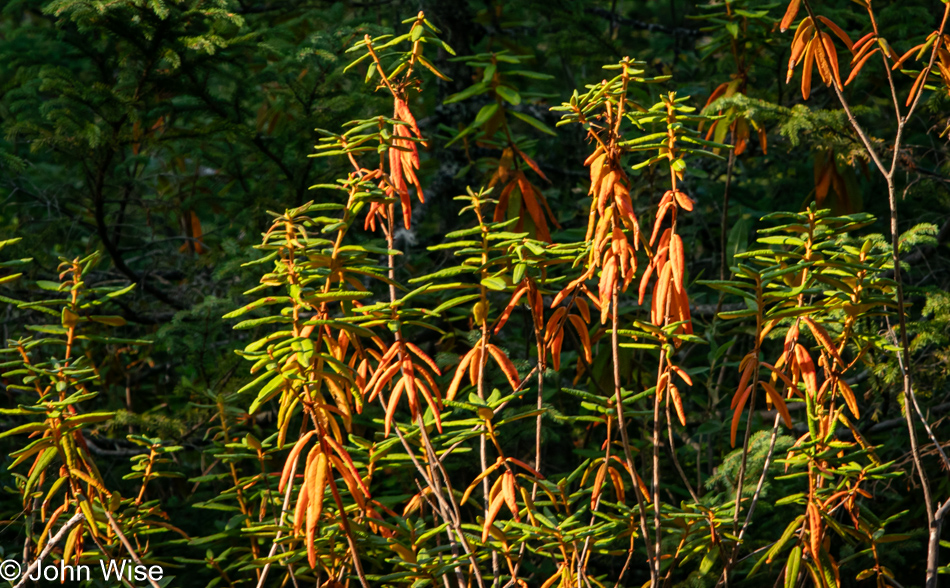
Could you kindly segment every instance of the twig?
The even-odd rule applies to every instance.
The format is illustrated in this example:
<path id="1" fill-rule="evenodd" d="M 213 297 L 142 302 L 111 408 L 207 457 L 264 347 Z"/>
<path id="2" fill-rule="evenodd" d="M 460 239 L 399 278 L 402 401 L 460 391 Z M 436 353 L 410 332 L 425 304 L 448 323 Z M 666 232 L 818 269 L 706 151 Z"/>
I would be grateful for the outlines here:
<path id="1" fill-rule="evenodd" d="M 80 511 L 72 516 L 60 529 L 46 545 L 40 554 L 21 576 L 20 581 L 12 588 L 22 588 L 26 583 L 30 576 L 37 568 L 45 557 L 49 554 L 53 547 L 61 541 L 70 530 L 84 519 L 84 514 Z"/>
<path id="2" fill-rule="evenodd" d="M 727 165 L 727 170 L 723 196 L 723 206 L 721 218 L 721 239 L 720 237 L 721 253 L 720 280 L 727 280 L 729 273 L 727 261 L 728 256 L 726 251 L 728 244 L 727 226 L 728 220 L 729 194 L 735 159 L 735 149 L 729 149 L 729 155 Z M 720 296 L 720 306 L 722 302 L 722 296 Z M 734 142 L 734 131 L 733 133 L 733 144 Z"/>
<path id="3" fill-rule="evenodd" d="M 931 565 L 935 566 L 938 560 L 940 536 L 943 519 L 950 508 L 950 499 L 948 499 L 937 509 L 930 527 L 928 546 L 928 571 Z"/>
<path id="4" fill-rule="evenodd" d="M 123 545 L 130 556 L 137 565 L 142 566 L 144 565 L 139 557 L 107 508 L 104 508 L 103 511 L 109 522 L 112 528 L 117 535 Z M 148 575 L 147 579 L 152 588 L 162 588 Z"/>
<path id="5" fill-rule="evenodd" d="M 738 535 L 737 545 L 732 557 L 734 559 L 746 531 L 749 525 L 766 479 L 773 455 L 779 426 L 780 414 L 776 414 L 771 435 L 770 444 L 759 480 L 743 525 Z"/>
<path id="6" fill-rule="evenodd" d="M 435 496 L 439 505 L 440 515 L 449 525 L 458 538 L 458 542 L 463 548 L 471 563 L 479 588 L 484 588 L 483 581 L 477 560 L 469 545 L 461 528 L 460 522 L 454 515 L 440 489 L 426 473 L 425 470 L 416 457 L 414 451 L 399 428 L 398 424 L 394 420 L 393 428 L 415 467 Z M 455 568 L 460 588 L 465 588 L 467 584 L 461 574 L 461 570 Z M 457 545 L 451 534 L 447 534 L 452 546 Z M 379 399 L 382 405 L 381 394 Z"/>
<path id="7" fill-rule="evenodd" d="M 848 119 L 871 158 L 887 181 L 892 253 L 895 270 L 897 309 L 900 328 L 900 340 L 903 363 L 908 369 L 902 369 L 905 407 L 913 403 L 912 376 L 910 369 L 910 348 L 906 325 L 905 307 L 900 262 L 897 205 L 896 201 L 895 174 L 899 160 L 901 143 L 906 125 L 918 105 L 923 94 L 923 88 L 920 89 L 905 115 L 901 116 L 900 107 L 893 89 L 889 68 L 886 67 L 894 98 L 898 127 L 894 139 L 893 152 L 890 168 L 886 168 L 874 150 L 867 136 L 855 118 L 841 90 L 834 81 L 831 85 L 847 115 Z M 928 524 L 932 531 L 935 521 L 932 497 L 928 479 L 921 463 L 920 453 L 911 410 L 904 410 L 913 459 L 920 479 L 928 518 Z M 943 33 L 950 15 L 950 2 L 945 7 L 928 65 L 921 74 L 923 81 L 929 76 L 935 62 Z M 928 561 L 926 580 L 926 588 L 936 588 L 938 582 L 937 573 L 937 561 Z M 803 0 L 803 4 L 812 20 L 817 34 L 822 34 L 818 20 L 809 0 Z M 817 54 L 827 68 L 830 59 L 821 49 Z"/>
<path id="8" fill-rule="evenodd" d="M 632 480 L 632 484 L 638 503 L 640 517 L 640 525 L 647 551 L 648 557 L 652 560 L 651 567 L 651 586 L 656 587 L 659 580 L 659 562 L 656 549 L 651 548 L 646 521 L 646 506 L 636 479 L 637 475 L 632 456 L 626 428 L 622 395 L 622 389 L 620 385 L 619 366 L 618 319 L 619 310 L 618 305 L 618 293 L 619 285 L 615 283 L 612 298 L 612 317 L 611 342 L 613 369 L 615 402 L 618 418 L 618 427 L 620 431 L 626 464 L 629 469 Z M 657 545 L 659 543 L 660 529 L 658 524 L 655 529 Z"/>
<path id="9" fill-rule="evenodd" d="M 297 467 L 297 460 L 293 461 L 287 486 L 285 491 L 282 509 L 278 524 L 279 528 L 271 546 L 268 556 L 269 559 L 275 555 L 283 530 L 283 526 L 290 501 L 291 492 L 293 488 L 293 482 Z M 263 568 L 258 582 L 256 588 L 263 588 L 265 582 L 272 562 L 268 561 Z M 288 571 L 296 586 L 296 579 L 294 578 L 292 569 L 288 563 Z"/>

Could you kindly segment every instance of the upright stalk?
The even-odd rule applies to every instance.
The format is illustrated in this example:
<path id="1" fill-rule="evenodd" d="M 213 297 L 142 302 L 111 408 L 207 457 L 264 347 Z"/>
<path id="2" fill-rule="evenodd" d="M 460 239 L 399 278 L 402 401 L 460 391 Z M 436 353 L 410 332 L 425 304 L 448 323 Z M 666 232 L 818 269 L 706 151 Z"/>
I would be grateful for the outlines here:
<path id="1" fill-rule="evenodd" d="M 870 157 L 886 180 L 888 192 L 892 256 L 894 266 L 900 335 L 900 352 L 905 368 L 902 372 L 902 383 L 906 421 L 912 456 L 924 496 L 930 534 L 926 580 L 926 588 L 934 588 L 938 585 L 936 553 L 938 549 L 933 542 L 939 543 L 939 524 L 935 515 L 929 480 L 923 467 L 911 409 L 913 401 L 913 379 L 911 371 L 909 341 L 906 328 L 905 305 L 900 264 L 899 236 L 895 178 L 900 155 L 900 149 L 904 131 L 923 94 L 923 87 L 919 90 L 907 112 L 902 117 L 890 73 L 890 66 L 885 57 L 885 67 L 894 100 L 894 105 L 898 126 L 894 141 L 890 166 L 886 167 L 874 149 L 868 137 L 854 116 L 846 99 L 836 83 L 831 84 L 838 99 L 847 114 L 848 119 Z M 921 74 L 925 81 L 933 67 L 941 44 L 940 40 L 946 27 L 950 10 L 950 4 L 946 4 L 928 64 Z M 816 31 L 820 32 L 819 22 L 809 0 L 802 1 L 815 26 Z M 823 60 L 826 67 L 830 66 L 825 51 L 819 51 L 818 56 Z M 869 3 L 868 10 L 873 23 L 874 16 Z"/>

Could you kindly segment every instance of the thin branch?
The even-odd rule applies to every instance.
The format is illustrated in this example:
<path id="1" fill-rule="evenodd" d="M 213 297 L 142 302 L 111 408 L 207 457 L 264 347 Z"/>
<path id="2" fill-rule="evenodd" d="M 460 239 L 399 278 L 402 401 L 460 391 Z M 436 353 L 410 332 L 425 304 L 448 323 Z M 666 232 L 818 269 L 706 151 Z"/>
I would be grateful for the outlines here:
<path id="1" fill-rule="evenodd" d="M 283 532 L 283 527 L 287 511 L 288 511 L 293 483 L 297 467 L 297 460 L 294 460 L 291 469 L 288 483 L 284 495 L 283 504 L 278 523 L 278 531 L 273 541 L 268 555 L 268 559 L 272 558 L 275 554 Z M 256 588 L 263 588 L 272 563 L 268 561 L 263 568 L 258 582 Z M 287 563 L 288 572 L 296 585 L 296 580 L 293 575 L 291 564 Z"/>
<path id="2" fill-rule="evenodd" d="M 776 414 L 773 426 L 769 447 L 759 480 L 743 525 L 738 535 L 737 548 L 741 543 L 744 535 L 750 523 L 766 479 L 774 452 L 779 424 L 781 418 L 780 414 Z"/>
<path id="3" fill-rule="evenodd" d="M 140 566 L 145 566 L 137 554 L 125 535 L 121 530 L 117 523 L 107 508 L 103 508 L 103 512 L 107 518 L 113 530 L 128 553 L 135 563 Z M 161 588 L 150 576 L 147 576 L 148 581 L 152 588 Z"/>
<path id="4" fill-rule="evenodd" d="M 60 529 L 46 545 L 40 554 L 30 565 L 20 578 L 20 581 L 12 588 L 23 588 L 28 580 L 30 575 L 36 571 L 42 560 L 46 558 L 52 550 L 66 535 L 70 530 L 84 519 L 84 514 L 80 511 L 72 516 Z"/>

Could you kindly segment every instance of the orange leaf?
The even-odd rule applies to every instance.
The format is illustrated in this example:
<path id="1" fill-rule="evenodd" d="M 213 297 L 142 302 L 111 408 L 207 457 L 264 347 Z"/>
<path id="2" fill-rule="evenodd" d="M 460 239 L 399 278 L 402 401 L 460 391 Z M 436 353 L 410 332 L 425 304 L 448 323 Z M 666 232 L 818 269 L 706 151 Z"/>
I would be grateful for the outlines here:
<path id="1" fill-rule="evenodd" d="M 679 327 L 685 334 L 693 334 L 693 329 L 691 321 L 691 315 L 689 307 L 689 300 L 687 290 L 675 291 L 673 297 L 672 311 L 674 322 L 678 322 L 685 321 L 685 324 Z"/>
<path id="2" fill-rule="evenodd" d="M 810 94 L 812 72 L 815 59 L 814 43 L 815 39 L 813 36 L 812 39 L 808 41 L 805 52 L 804 63 L 801 87 L 803 99 L 807 100 Z"/>
<path id="3" fill-rule="evenodd" d="M 472 482 L 463 494 L 459 504 L 462 505 L 466 503 L 470 497 L 472 493 L 483 479 L 489 475 L 495 470 L 503 464 L 502 460 L 496 460 L 496 462 L 488 467 L 485 471 L 479 474 Z"/>
<path id="4" fill-rule="evenodd" d="M 809 317 L 802 318 L 822 347 L 842 366 L 846 365 L 840 356 L 832 341 L 831 337 L 823 327 L 815 322 Z"/>
<path id="5" fill-rule="evenodd" d="M 580 339 L 581 345 L 586 360 L 589 364 L 593 362 L 591 347 L 591 343 L 587 326 L 584 322 L 581 317 L 575 314 L 569 314 L 568 318 L 578 334 Z"/>
<path id="6" fill-rule="evenodd" d="M 827 196 L 831 184 L 832 176 L 834 172 L 835 165 L 833 161 L 825 161 L 820 167 L 816 167 L 816 174 L 817 178 L 815 192 L 815 200 L 820 205 L 823 203 Z"/>
<path id="7" fill-rule="evenodd" d="M 389 403 L 386 410 L 384 428 L 384 438 L 389 436 L 396 408 L 400 397 L 407 384 L 407 378 L 401 378 L 394 387 L 391 393 Z"/>
<path id="8" fill-rule="evenodd" d="M 442 427 L 440 411 L 441 407 L 440 403 L 435 401 L 432 395 L 424 383 L 418 380 L 415 380 L 415 386 L 418 391 L 421 392 L 427 404 L 432 411 L 437 429 L 442 434 Z"/>
<path id="9" fill-rule="evenodd" d="M 295 508 L 293 530 L 295 536 L 299 536 L 304 527 L 309 501 L 309 493 L 308 489 L 309 485 L 305 482 L 302 486 Z"/>
<path id="10" fill-rule="evenodd" d="M 725 93 L 730 83 L 731 82 L 724 82 L 715 89 L 707 100 L 705 106 L 709 106 L 713 102 Z"/>
<path id="11" fill-rule="evenodd" d="M 799 25 L 793 38 L 788 65 L 788 69 L 786 77 L 786 84 L 790 81 L 793 75 L 794 67 L 800 63 L 804 56 L 810 42 L 814 28 L 810 17 L 806 17 Z"/>
<path id="12" fill-rule="evenodd" d="M 360 486 L 364 495 L 370 498 L 370 492 L 361 478 L 355 465 L 348 453 L 339 443 L 330 436 L 327 436 L 323 438 L 347 465 L 347 467 L 353 475 Z"/>
<path id="13" fill-rule="evenodd" d="M 192 235 L 191 236 L 194 240 L 194 249 L 197 254 L 202 254 L 205 250 L 202 239 L 202 227 L 199 219 L 197 215 L 194 211 L 190 211 Z"/>
<path id="14" fill-rule="evenodd" d="M 285 487 L 290 477 L 291 470 L 298 459 L 300 454 L 310 438 L 314 435 L 316 431 L 310 431 L 298 439 L 287 458 L 281 476 L 278 488 L 279 492 L 283 492 Z"/>
<path id="15" fill-rule="evenodd" d="M 396 363 L 387 368 L 380 378 L 376 382 L 376 383 L 368 397 L 368 401 L 372 402 L 382 389 L 400 369 L 400 365 Z"/>
<path id="16" fill-rule="evenodd" d="M 783 398 L 771 384 L 763 380 L 759 382 L 765 390 L 774 405 L 781 415 L 787 427 L 792 428 L 791 418 L 786 404 Z"/>
<path id="17" fill-rule="evenodd" d="M 603 208 L 608 199 L 612 196 L 614 185 L 617 181 L 619 176 L 618 172 L 610 169 L 604 177 L 601 183 L 600 188 L 597 194 L 597 200 L 600 211 L 603 215 Z"/>
<path id="18" fill-rule="evenodd" d="M 676 386 L 672 384 L 669 384 L 670 396 L 673 401 L 677 415 L 682 425 L 685 426 L 686 422 L 682 399 Z"/>
<path id="19" fill-rule="evenodd" d="M 638 304 L 642 305 L 649 282 L 649 281 L 654 269 L 654 264 L 650 263 L 646 268 L 640 282 L 638 294 Z"/>
<path id="20" fill-rule="evenodd" d="M 828 36 L 824 33 L 820 33 L 813 37 L 813 47 L 814 59 L 818 68 L 819 74 L 823 82 L 829 86 L 832 82 L 832 71 L 830 63 L 830 58 L 825 45 L 825 41 Z"/>
<path id="21" fill-rule="evenodd" d="M 871 56 L 880 51 L 879 47 L 875 46 L 873 50 L 869 52 L 853 67 L 849 76 L 844 84 L 846 86 L 855 79 L 857 75 Z"/>
<path id="22" fill-rule="evenodd" d="M 655 326 L 663 326 L 666 316 L 666 304 L 670 289 L 672 269 L 671 264 L 666 264 L 663 268 L 654 290 L 652 305 L 653 312 L 652 321 Z"/>
<path id="23" fill-rule="evenodd" d="M 860 415 L 855 396 L 853 392 L 846 382 L 841 379 L 837 380 L 838 389 L 844 398 L 847 405 L 856 419 L 860 419 Z"/>
<path id="24" fill-rule="evenodd" d="M 605 324 L 609 313 L 610 305 L 616 278 L 617 261 L 615 256 L 609 255 L 603 266 L 599 283 L 599 300 L 601 308 L 601 322 Z"/>
<path id="25" fill-rule="evenodd" d="M 922 91 L 923 87 L 922 83 L 925 77 L 926 70 L 922 70 L 918 75 L 911 89 L 905 104 L 908 108 L 914 101 L 915 97 L 919 91 Z"/>
<path id="26" fill-rule="evenodd" d="M 661 401 L 662 401 L 663 396 L 670 377 L 668 372 L 664 372 L 657 381 L 657 384 L 655 390 Z"/>
<path id="27" fill-rule="evenodd" d="M 551 242 L 551 238 L 544 215 L 538 204 L 538 197 L 543 198 L 543 195 L 536 193 L 534 189 L 522 174 L 518 178 L 519 185 L 522 195 L 522 201 L 536 226 L 538 239 Z"/>
<path id="28" fill-rule="evenodd" d="M 552 356 L 553 369 L 558 372 L 560 363 L 560 353 L 563 342 L 564 334 L 563 328 L 557 332 L 550 345 L 550 348 Z"/>
<path id="29" fill-rule="evenodd" d="M 515 464 L 524 469 L 530 473 L 536 478 L 543 479 L 543 476 L 535 469 L 523 461 L 516 458 L 510 457 L 506 457 L 504 461 Z"/>
<path id="30" fill-rule="evenodd" d="M 873 31 L 868 33 L 860 38 L 851 46 L 851 50 L 855 53 L 855 59 L 858 56 L 860 51 L 865 45 L 869 41 L 877 37 Z"/>
<path id="31" fill-rule="evenodd" d="M 620 474 L 614 467 L 608 467 L 608 474 L 610 477 L 616 493 L 617 498 L 617 502 L 622 504 L 625 503 L 625 496 L 624 485 Z"/>
<path id="32" fill-rule="evenodd" d="M 807 511 L 809 523 L 809 547 L 812 553 L 813 558 L 817 563 L 821 542 L 821 516 L 819 511 L 815 504 L 809 501 L 807 505 Z"/>
<path id="33" fill-rule="evenodd" d="M 327 459 L 325 454 L 321 452 L 316 457 L 315 463 L 311 470 L 311 478 L 309 484 L 311 499 L 307 509 L 306 528 L 306 535 L 308 546 L 308 561 L 312 567 L 316 567 L 316 555 L 314 547 L 315 534 L 322 509 L 322 505 L 327 478 Z"/>
<path id="34" fill-rule="evenodd" d="M 527 290 L 527 285 L 521 284 L 514 292 L 510 300 L 498 320 L 495 328 L 493 332 L 497 335 L 508 320 L 518 302 Z"/>
<path id="35" fill-rule="evenodd" d="M 669 255 L 676 287 L 679 291 L 684 290 L 685 258 L 682 240 L 678 234 L 674 234 L 671 238 Z"/>
<path id="36" fill-rule="evenodd" d="M 795 349 L 796 358 L 807 390 L 813 395 L 817 394 L 817 378 L 814 364 L 810 356 L 805 348 L 799 344 L 796 344 Z"/>
<path id="37" fill-rule="evenodd" d="M 780 370 L 769 364 L 765 362 L 760 362 L 761 366 L 765 367 L 778 377 L 781 378 L 786 385 L 793 390 L 797 389 L 791 379 Z"/>
<path id="38" fill-rule="evenodd" d="M 493 217 L 493 222 L 499 222 L 504 220 L 508 206 L 510 195 L 514 188 L 519 184 L 514 180 L 508 183 L 499 195 L 498 204 L 497 202 Z"/>
<path id="39" fill-rule="evenodd" d="M 400 155 L 400 150 L 394 147 L 389 147 L 388 153 L 390 168 L 389 176 L 393 189 L 400 194 L 408 191 L 408 187 L 405 181 L 402 170 L 402 161 Z"/>
<path id="40" fill-rule="evenodd" d="M 825 56 L 830 63 L 831 73 L 834 77 L 834 81 L 836 82 L 839 89 L 843 88 L 840 77 L 840 73 L 837 55 L 832 39 L 828 34 L 824 33 L 823 32 L 821 36 L 825 52 Z"/>
<path id="41" fill-rule="evenodd" d="M 520 522 L 520 518 L 519 509 L 516 500 L 516 487 L 514 474 L 509 471 L 504 471 L 502 478 L 502 494 L 506 504 L 513 515 L 516 521 Z"/>
<path id="42" fill-rule="evenodd" d="M 446 398 L 450 400 L 454 399 L 465 373 L 466 369 L 472 360 L 479 347 L 476 346 L 463 356 L 457 368 L 454 376 L 446 393 Z"/>
<path id="43" fill-rule="evenodd" d="M 620 183 L 614 191 L 615 201 L 617 205 L 620 215 L 622 221 L 630 230 L 634 232 L 634 245 L 636 248 L 639 231 L 639 226 L 636 215 L 633 209 L 628 189 Z"/>
<path id="44" fill-rule="evenodd" d="M 594 152 L 585 159 L 583 163 L 584 166 L 590 166 L 593 168 L 592 164 L 598 159 L 602 156 L 606 156 L 604 150 L 602 146 L 598 145 Z"/>
<path id="45" fill-rule="evenodd" d="M 916 52 L 925 45 L 920 44 L 913 47 L 897 60 L 891 68 L 893 70 L 897 70 L 910 56 Z"/>
<path id="46" fill-rule="evenodd" d="M 671 369 L 682 379 L 689 385 L 692 386 L 693 382 L 689 374 L 677 366 L 671 365 Z"/>
<path id="47" fill-rule="evenodd" d="M 564 564 L 559 564 L 561 567 L 540 586 L 540 588 L 552 588 L 555 584 L 564 579 L 564 574 L 561 568 Z"/>
<path id="48" fill-rule="evenodd" d="M 437 375 L 442 375 L 437 365 L 434 360 L 425 353 L 417 346 L 414 343 L 406 341 L 406 345 L 410 350 L 427 364 L 433 371 Z"/>
<path id="49" fill-rule="evenodd" d="M 750 133 L 747 118 L 741 117 L 734 122 L 732 126 L 736 143 L 734 151 L 737 156 L 742 154 L 745 150 L 747 146 Z"/>
<path id="50" fill-rule="evenodd" d="M 587 301 L 582 298 L 577 298 L 575 302 L 577 308 L 583 318 L 585 323 L 590 324 L 591 318 L 589 307 Z"/>
<path id="51" fill-rule="evenodd" d="M 394 111 L 396 118 L 401 120 L 410 124 L 413 132 L 418 138 L 422 138 L 421 132 L 414 117 L 405 101 L 397 97 L 395 98 Z M 423 146 L 425 146 L 426 142 L 422 142 Z"/>
<path id="52" fill-rule="evenodd" d="M 605 461 L 599 467 L 593 483 L 591 498 L 591 509 L 595 508 L 602 491 L 603 483 L 605 479 L 607 467 L 607 462 Z"/>
<path id="53" fill-rule="evenodd" d="M 562 325 L 561 325 L 560 321 L 567 312 L 567 307 L 562 306 L 557 308 L 548 321 L 546 325 L 543 341 L 546 343 L 553 339 L 553 338 L 560 330 Z"/>
<path id="54" fill-rule="evenodd" d="M 739 385 L 734 396 L 731 404 L 731 408 L 735 408 L 739 398 L 741 391 L 745 390 L 752 375 L 757 366 L 758 362 L 751 353 L 744 358 L 744 365 L 742 368 Z"/>
<path id="55" fill-rule="evenodd" d="M 516 146 L 514 149 L 530 168 L 542 178 L 549 183 L 551 182 L 541 170 L 535 161 L 519 149 Z"/>
<path id="56" fill-rule="evenodd" d="M 487 345 L 488 350 L 505 375 L 513 390 L 516 390 L 520 384 L 520 377 L 515 367 L 505 353 L 491 343 Z"/>
<path id="57" fill-rule="evenodd" d="M 748 399 L 752 391 L 752 387 L 748 386 L 739 398 L 737 405 L 736 405 L 731 425 L 730 438 L 731 446 L 735 448 L 736 434 L 740 418 L 746 402 Z"/>
<path id="58" fill-rule="evenodd" d="M 780 24 L 780 31 L 784 32 L 788 29 L 798 13 L 800 6 L 800 0 L 791 0 Z"/>
<path id="59" fill-rule="evenodd" d="M 505 501 L 503 496 L 499 493 L 491 502 L 483 526 L 483 533 L 481 539 L 483 543 L 487 541 L 490 527 L 500 511 L 501 508 Z"/>
<path id="60" fill-rule="evenodd" d="M 831 31 L 843 41 L 848 49 L 852 51 L 853 44 L 848 35 L 831 20 L 823 16 L 817 16 L 818 20 L 825 24 Z"/>
<path id="61" fill-rule="evenodd" d="M 694 207 L 693 201 L 689 196 L 682 192 L 677 190 L 673 192 L 677 203 L 681 208 L 687 211 L 692 211 Z"/>

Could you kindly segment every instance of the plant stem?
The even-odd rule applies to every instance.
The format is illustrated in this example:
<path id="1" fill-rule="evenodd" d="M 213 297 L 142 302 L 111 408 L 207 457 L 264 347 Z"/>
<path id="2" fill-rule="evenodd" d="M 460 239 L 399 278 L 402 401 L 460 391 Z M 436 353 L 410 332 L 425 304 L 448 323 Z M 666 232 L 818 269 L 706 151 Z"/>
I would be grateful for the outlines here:
<path id="1" fill-rule="evenodd" d="M 659 579 L 659 560 L 658 549 L 650 549 L 650 539 L 646 522 L 646 505 L 637 480 L 637 475 L 630 448 L 629 440 L 626 429 L 619 369 L 618 313 L 618 298 L 619 284 L 615 282 L 612 295 L 611 330 L 611 353 L 613 368 L 615 406 L 617 411 L 618 426 L 624 451 L 624 457 L 632 479 L 632 484 L 638 503 L 640 518 L 640 525 L 647 551 L 648 557 L 651 561 L 651 587 L 657 588 Z M 655 529 L 657 546 L 660 539 L 660 526 L 657 520 Z M 654 472 L 654 481 L 658 475 Z M 657 502 L 657 519 L 659 510 Z"/>
<path id="2" fill-rule="evenodd" d="M 84 514 L 80 511 L 73 515 L 47 543 L 42 551 L 23 573 L 19 582 L 12 588 L 23 588 L 28 580 L 30 575 L 37 569 L 41 562 L 66 535 L 70 530 L 84 519 Z"/>
<path id="3" fill-rule="evenodd" d="M 725 186 L 724 188 L 721 221 L 721 236 L 720 240 L 721 250 L 720 280 L 727 280 L 729 273 L 727 260 L 728 258 L 727 250 L 728 244 L 728 218 L 729 194 L 735 159 L 735 149 L 729 149 Z M 723 296 L 719 296 L 721 305 Z M 734 141 L 734 132 L 733 134 L 733 143 Z"/>

